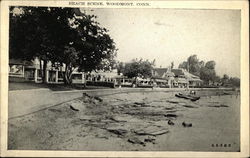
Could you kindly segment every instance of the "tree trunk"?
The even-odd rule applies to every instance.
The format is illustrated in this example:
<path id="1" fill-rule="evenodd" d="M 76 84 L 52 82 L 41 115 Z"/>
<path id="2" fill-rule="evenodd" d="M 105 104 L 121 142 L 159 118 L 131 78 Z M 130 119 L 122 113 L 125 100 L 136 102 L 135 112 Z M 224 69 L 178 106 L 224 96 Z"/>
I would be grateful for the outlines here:
<path id="1" fill-rule="evenodd" d="M 48 61 L 44 60 L 43 67 L 42 73 L 43 71 L 42 75 L 43 73 L 42 79 L 43 83 L 47 83 L 46 79 L 47 75 L 46 70 L 47 66 L 47 62 Z"/>
<path id="2" fill-rule="evenodd" d="M 72 79 L 65 73 L 64 78 L 64 84 L 66 85 L 70 85 L 72 83 Z"/>
<path id="3" fill-rule="evenodd" d="M 43 70 L 42 65 L 41 59 L 39 59 L 40 69 L 38 73 L 39 74 L 40 73 L 41 73 L 41 77 L 43 81 L 43 73 L 42 68 Z M 38 75 L 38 76 L 39 76 L 40 75 Z"/>
<path id="4" fill-rule="evenodd" d="M 72 84 L 72 70 L 71 69 L 67 64 L 65 68 L 64 79 L 64 84 L 68 85 Z"/>

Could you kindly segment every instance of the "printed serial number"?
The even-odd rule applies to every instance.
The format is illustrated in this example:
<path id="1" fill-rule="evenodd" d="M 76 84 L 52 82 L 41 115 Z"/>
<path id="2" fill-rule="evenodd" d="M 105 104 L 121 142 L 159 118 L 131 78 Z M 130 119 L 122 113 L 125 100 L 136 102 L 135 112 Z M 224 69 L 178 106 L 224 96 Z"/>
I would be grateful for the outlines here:
<path id="1" fill-rule="evenodd" d="M 211 144 L 212 147 L 231 147 L 231 144 Z"/>

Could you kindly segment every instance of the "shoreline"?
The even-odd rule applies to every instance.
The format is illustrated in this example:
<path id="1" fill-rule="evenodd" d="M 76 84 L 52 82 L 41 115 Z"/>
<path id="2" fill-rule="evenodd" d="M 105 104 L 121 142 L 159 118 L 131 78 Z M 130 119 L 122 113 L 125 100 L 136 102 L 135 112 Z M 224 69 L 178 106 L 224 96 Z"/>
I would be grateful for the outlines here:
<path id="1" fill-rule="evenodd" d="M 8 117 L 10 119 L 16 117 L 22 116 L 26 114 L 35 112 L 45 108 L 47 108 L 75 99 L 79 98 L 83 96 L 83 93 L 87 93 L 88 95 L 95 96 L 102 96 L 113 95 L 123 93 L 150 93 L 163 92 L 168 93 L 185 92 L 185 89 L 181 89 L 155 88 L 156 89 L 148 88 L 122 88 L 120 89 L 113 89 L 91 90 L 85 90 L 63 91 L 52 91 L 48 89 L 47 90 L 43 89 L 41 91 L 37 90 L 25 90 L 25 94 L 23 90 L 19 91 L 9 91 L 8 96 L 9 94 Z M 224 88 L 217 89 L 213 88 L 215 89 L 188 89 L 197 91 L 197 95 L 205 96 L 199 92 L 208 91 L 210 96 L 218 95 L 220 95 L 215 92 L 223 93 L 223 91 L 229 91 L 233 93 L 237 93 L 228 88 Z"/>

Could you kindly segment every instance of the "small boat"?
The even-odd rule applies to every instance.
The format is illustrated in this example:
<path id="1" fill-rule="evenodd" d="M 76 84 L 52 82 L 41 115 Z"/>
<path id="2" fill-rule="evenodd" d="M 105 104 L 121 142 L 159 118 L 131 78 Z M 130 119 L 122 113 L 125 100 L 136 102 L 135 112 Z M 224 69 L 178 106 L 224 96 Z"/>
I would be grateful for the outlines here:
<path id="1" fill-rule="evenodd" d="M 188 99 L 192 101 L 196 101 L 200 99 L 200 97 L 196 96 L 188 95 L 180 93 L 176 94 L 175 95 L 175 96 L 181 98 Z"/>

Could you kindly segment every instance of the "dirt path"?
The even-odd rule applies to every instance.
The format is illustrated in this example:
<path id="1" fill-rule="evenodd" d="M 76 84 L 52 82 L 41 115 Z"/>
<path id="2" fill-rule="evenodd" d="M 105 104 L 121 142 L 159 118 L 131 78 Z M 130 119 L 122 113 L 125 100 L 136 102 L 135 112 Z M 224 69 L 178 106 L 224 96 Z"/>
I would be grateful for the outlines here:
<path id="1" fill-rule="evenodd" d="M 9 128 L 8 149 L 65 150 L 105 150 L 134 151 L 138 150 L 167 151 L 239 151 L 240 136 L 240 124 L 239 115 L 240 107 L 239 96 L 234 95 L 210 96 L 213 94 L 218 94 L 218 92 L 211 93 L 201 91 L 198 95 L 202 96 L 200 100 L 195 102 L 174 97 L 174 92 L 149 92 L 119 93 L 111 95 L 100 95 L 97 97 L 87 94 L 83 97 L 19 118 L 9 120 Z"/>

